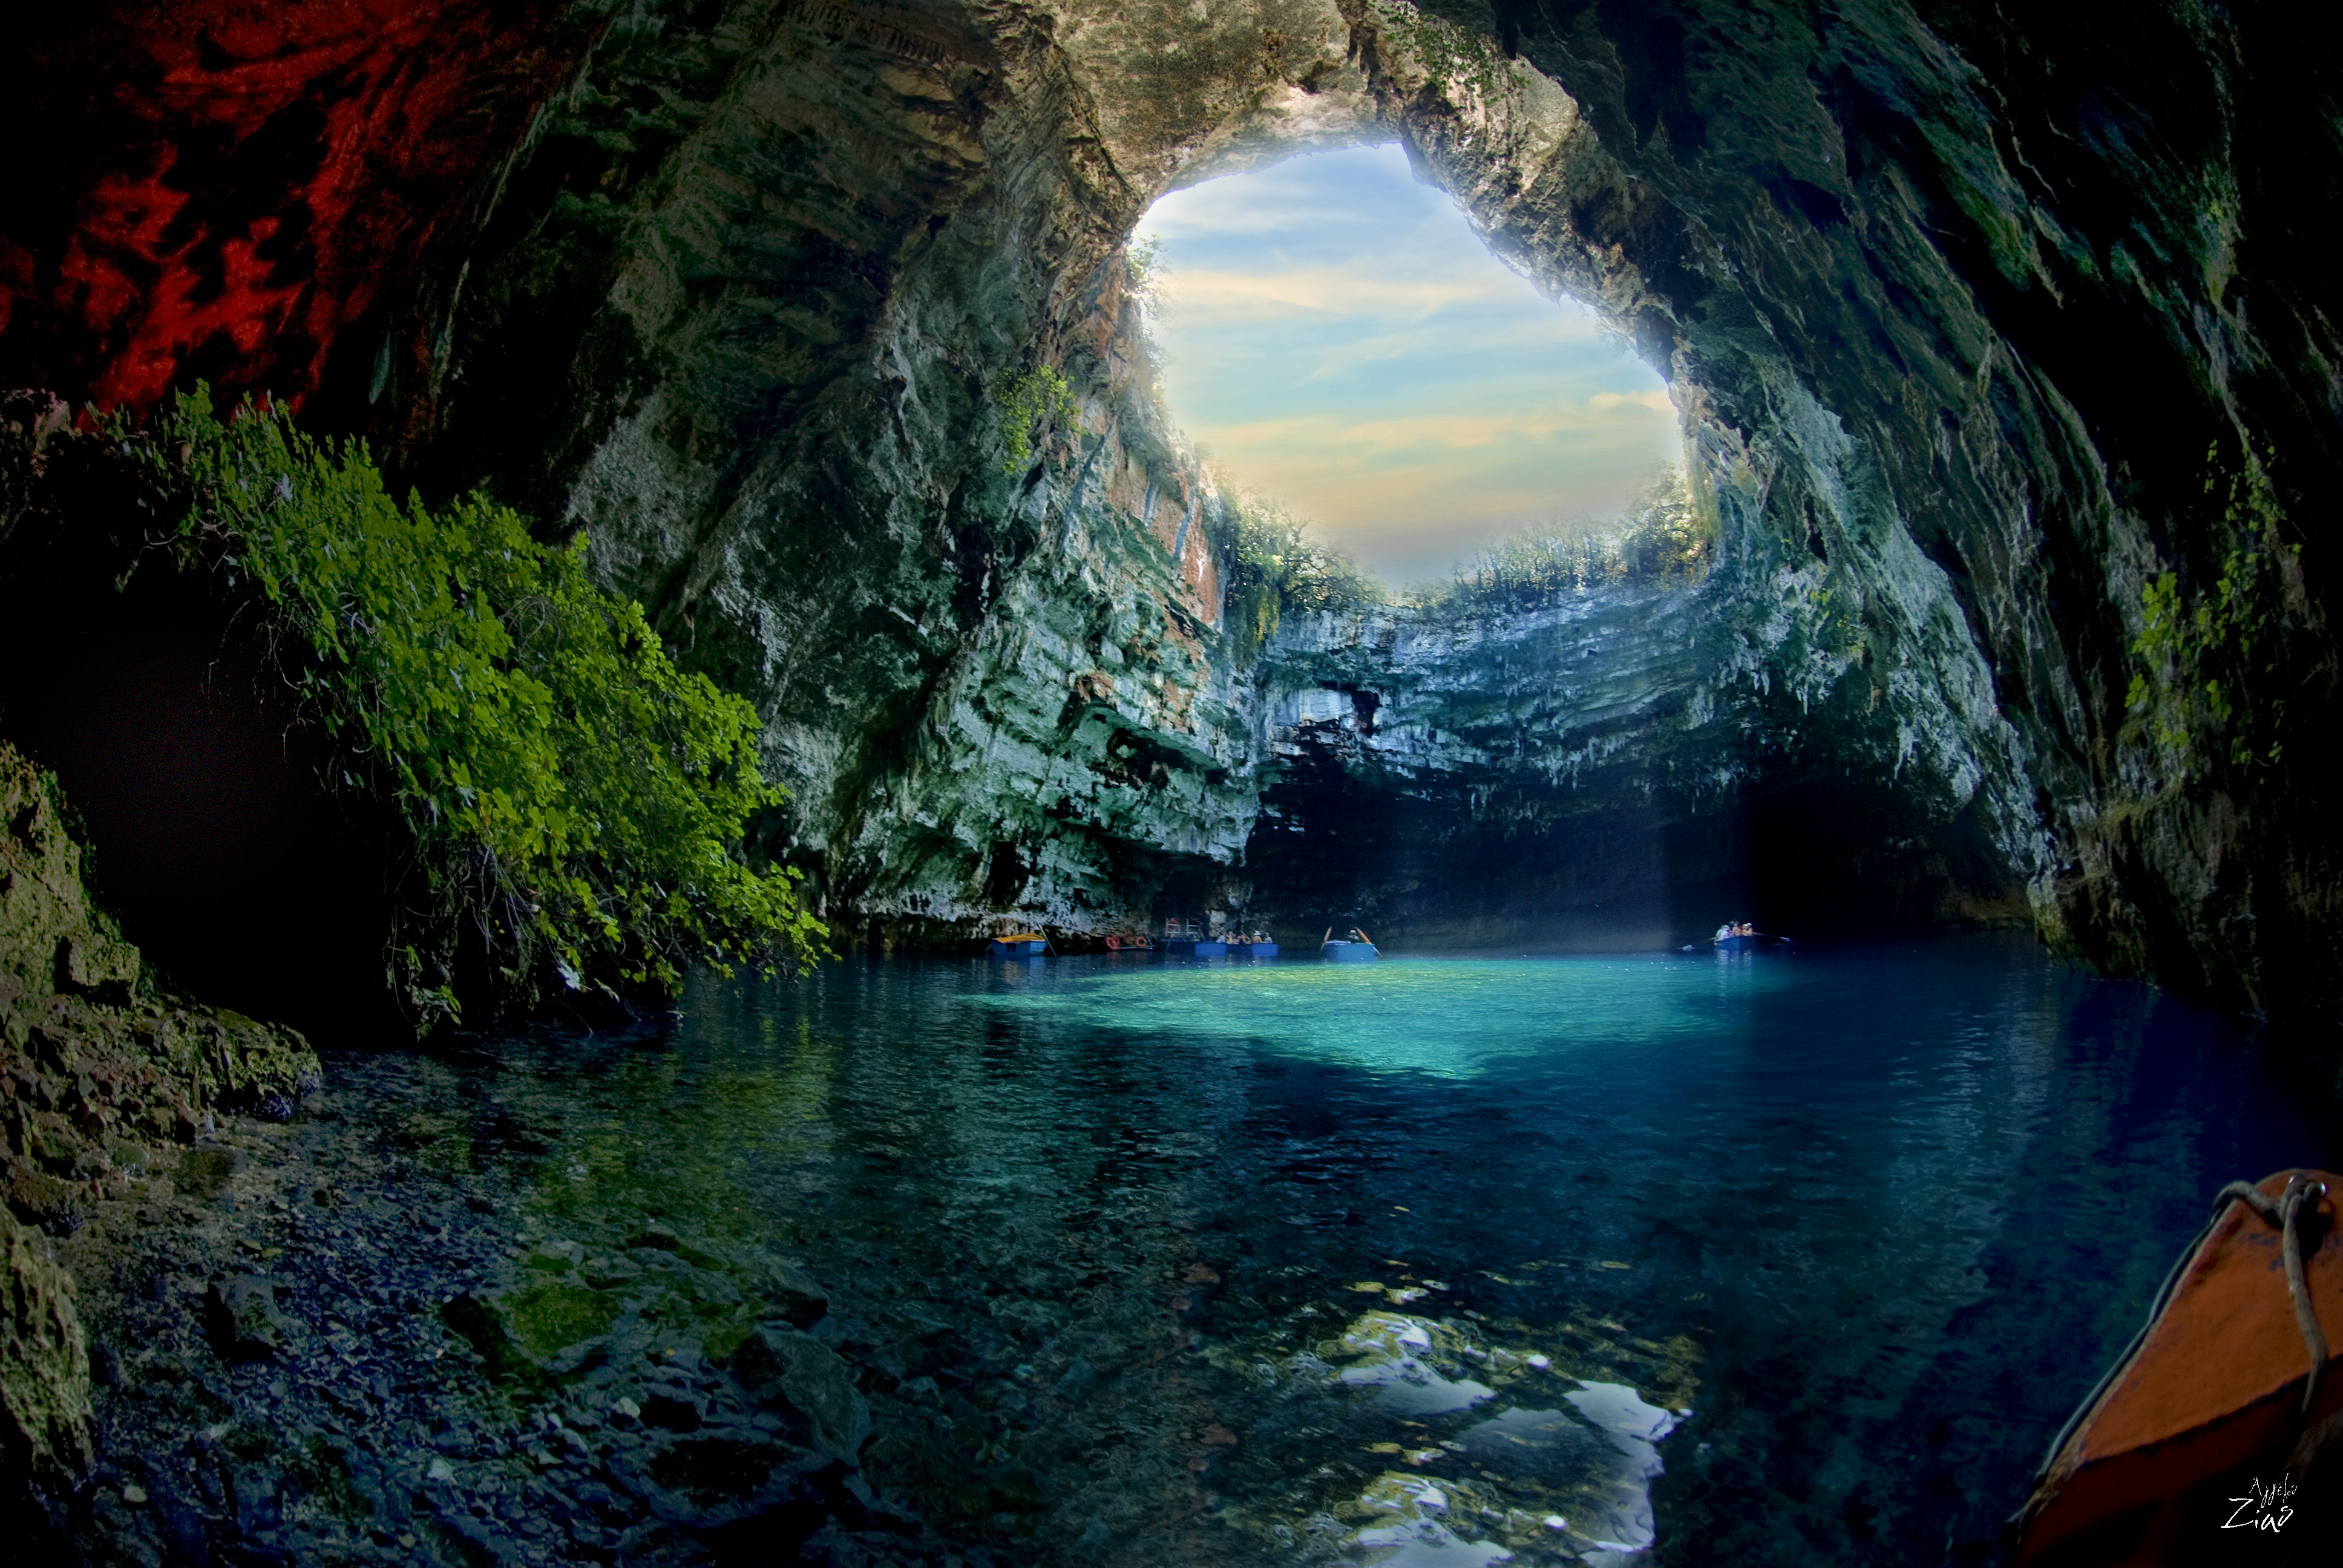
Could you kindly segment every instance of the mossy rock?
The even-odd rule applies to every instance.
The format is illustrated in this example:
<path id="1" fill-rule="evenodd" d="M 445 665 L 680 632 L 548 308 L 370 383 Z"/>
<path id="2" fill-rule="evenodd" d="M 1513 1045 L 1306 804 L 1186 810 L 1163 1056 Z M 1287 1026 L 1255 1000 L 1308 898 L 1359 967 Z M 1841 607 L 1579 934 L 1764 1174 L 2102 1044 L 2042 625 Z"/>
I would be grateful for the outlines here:
<path id="1" fill-rule="evenodd" d="M 719 1271 L 728 1266 L 726 1260 L 691 1244 L 669 1227 L 654 1222 L 628 1238 L 622 1244 L 627 1251 L 649 1250 L 670 1252 L 696 1269 Z"/>
<path id="2" fill-rule="evenodd" d="M 216 1282 L 207 1290 L 204 1303 L 206 1329 L 217 1352 L 228 1361 L 265 1360 L 285 1347 L 291 1325 L 277 1307 L 274 1285 L 259 1276 L 241 1275 Z"/>
<path id="3" fill-rule="evenodd" d="M 90 1462 L 89 1369 L 85 1340 L 73 1304 L 71 1276 L 45 1256 L 35 1236 L 0 1206 L 0 1251 L 5 1251 L 5 1274 L 0 1274 L 0 1461 L 14 1474 L 82 1471 Z"/>
<path id="4" fill-rule="evenodd" d="M 607 1334 L 618 1314 L 618 1304 L 608 1295 L 571 1280 L 559 1279 L 531 1285 L 498 1298 L 495 1304 L 509 1335 L 534 1361 L 548 1362 L 570 1346 Z"/>

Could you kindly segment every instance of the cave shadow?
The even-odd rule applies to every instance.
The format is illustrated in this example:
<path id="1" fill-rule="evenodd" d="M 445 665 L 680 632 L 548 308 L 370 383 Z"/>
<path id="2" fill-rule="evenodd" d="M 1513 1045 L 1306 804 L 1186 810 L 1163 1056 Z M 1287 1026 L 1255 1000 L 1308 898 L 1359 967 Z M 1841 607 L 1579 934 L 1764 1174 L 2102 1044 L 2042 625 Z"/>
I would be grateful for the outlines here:
<path id="1" fill-rule="evenodd" d="M 105 538 L 139 539 L 136 524 L 110 530 L 78 511 L 46 540 L 7 551 L 6 632 L 0 655 L 0 732 L 60 779 L 92 890 L 167 986 L 235 1010 L 294 1025 L 322 1043 L 378 1042 L 403 1030 L 386 981 L 385 949 L 396 907 L 397 838 L 384 811 L 326 789 L 326 738 L 299 719 L 296 696 L 262 645 L 257 628 L 233 620 L 236 595 L 203 570 L 176 568 L 164 551 L 136 549 L 126 582 Z"/>

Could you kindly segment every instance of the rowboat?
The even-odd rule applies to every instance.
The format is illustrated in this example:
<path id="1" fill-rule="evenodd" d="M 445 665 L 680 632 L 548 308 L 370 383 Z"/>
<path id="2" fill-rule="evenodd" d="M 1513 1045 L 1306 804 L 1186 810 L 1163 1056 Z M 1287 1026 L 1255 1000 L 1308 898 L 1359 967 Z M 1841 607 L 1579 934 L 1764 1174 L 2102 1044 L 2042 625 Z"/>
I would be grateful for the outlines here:
<path id="1" fill-rule="evenodd" d="M 2263 1513 L 2274 1520 L 2323 1450 L 2343 1442 L 2343 1370 L 2330 1347 L 2343 1344 L 2343 1237 L 2337 1226 L 2339 1176 L 2299 1169 L 2224 1189 L 2205 1231 L 2173 1270 L 2138 1334 L 2056 1438 L 2026 1505 L 2010 1523 L 2014 1568 L 2030 1564 L 2182 1564 L 2211 1561 L 2224 1528 L 2273 1531 L 2284 1525 L 2256 1523 Z"/>
<path id="2" fill-rule="evenodd" d="M 1247 956 L 1258 958 L 1273 957 L 1280 951 L 1279 944 L 1273 940 L 1262 940 L 1254 941 L 1232 941 L 1228 944 L 1228 951 L 1231 956 Z"/>
<path id="3" fill-rule="evenodd" d="M 1007 935 L 991 939 L 988 944 L 987 956 L 994 959 L 1004 958 L 1039 957 L 1048 954 L 1051 944 L 1044 935 L 1028 932 Z"/>
<path id="4" fill-rule="evenodd" d="M 1358 962 L 1370 961 L 1379 958 L 1379 951 L 1363 931 L 1353 930 L 1353 936 L 1355 940 L 1332 938 L 1331 926 L 1321 944 L 1322 958 L 1328 961 L 1340 962 Z"/>
<path id="5" fill-rule="evenodd" d="M 1794 945 L 1787 938 L 1760 933 L 1714 938 L 1713 946 L 1719 951 L 1736 951 L 1755 950 L 1773 946 L 1787 947 Z"/>

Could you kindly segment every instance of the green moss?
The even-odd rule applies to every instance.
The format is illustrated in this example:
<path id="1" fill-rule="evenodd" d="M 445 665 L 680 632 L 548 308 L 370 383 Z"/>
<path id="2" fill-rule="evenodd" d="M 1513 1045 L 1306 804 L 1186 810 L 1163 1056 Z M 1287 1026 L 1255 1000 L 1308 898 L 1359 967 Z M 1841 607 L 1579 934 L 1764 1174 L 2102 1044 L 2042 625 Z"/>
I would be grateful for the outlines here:
<path id="1" fill-rule="evenodd" d="M 1013 475 L 1021 473 L 1032 462 L 1036 435 L 1054 426 L 1070 426 L 1079 417 L 1080 407 L 1064 375 L 1049 367 L 1035 367 L 1009 378 L 996 392 L 993 399 L 1003 436 L 1002 472 Z"/>
<path id="2" fill-rule="evenodd" d="M 2217 447 L 2207 451 L 2207 495 L 2219 498 L 2222 509 L 2217 535 L 2224 544 L 2217 576 L 2193 591 L 2177 571 L 2162 572 L 2143 586 L 2141 630 L 2130 648 L 2139 663 L 2128 684 L 2126 707 L 2132 720 L 2177 769 L 2227 769 L 2248 774 L 2281 762 L 2289 689 L 2286 630 L 2291 601 L 2299 597 L 2301 545 L 2286 538 L 2292 528 L 2262 465 L 2248 455 L 2240 470 L 2223 472 Z"/>
<path id="3" fill-rule="evenodd" d="M 181 1191 L 206 1202 L 216 1199 L 236 1167 L 236 1157 L 226 1150 L 206 1147 L 190 1148 L 182 1155 L 176 1175 L 176 1184 Z"/>
<path id="4" fill-rule="evenodd" d="M 742 849 L 745 827 L 784 798 L 758 770 L 759 720 L 746 701 L 677 668 L 637 605 L 605 593 L 589 579 L 583 544 L 540 546 L 517 514 L 476 494 L 437 509 L 392 498 L 363 446 L 312 441 L 280 414 L 245 407 L 223 422 L 203 391 L 181 399 L 142 446 L 165 483 L 186 497 L 176 539 L 266 605 L 279 659 L 310 717 L 339 747 L 332 783 L 390 799 L 413 838 L 444 935 L 467 921 L 488 938 L 514 990 L 621 981 L 672 988 L 689 961 L 788 967 L 820 953 L 825 932 L 799 900 L 794 869 L 753 864 Z M 427 955 L 410 941 L 392 955 L 419 997 L 454 1012 L 447 983 L 423 984 Z"/>
<path id="5" fill-rule="evenodd" d="M 1272 636 L 1284 615 L 1356 611 L 1383 601 L 1383 591 L 1346 554 L 1316 537 L 1306 521 L 1294 517 L 1280 501 L 1241 491 L 1225 506 L 1213 529 L 1226 567 L 1223 624 L 1247 658 Z"/>
<path id="6" fill-rule="evenodd" d="M 288 1477 L 296 1482 L 314 1504 L 332 1515 L 347 1521 L 365 1521 L 373 1518 L 373 1507 L 354 1484 L 347 1453 L 337 1443 L 321 1435 L 312 1435 L 286 1467 Z"/>
<path id="7" fill-rule="evenodd" d="M 709 1361 L 719 1364 L 728 1362 L 755 1327 L 754 1314 L 743 1313 L 733 1320 L 712 1328 L 701 1339 L 701 1353 Z"/>
<path id="8" fill-rule="evenodd" d="M 674 1231 L 662 1226 L 653 1226 L 638 1232 L 623 1243 L 628 1249 L 644 1248 L 669 1251 L 695 1269 L 721 1271 L 727 1266 L 725 1260 L 694 1246 Z"/>
<path id="9" fill-rule="evenodd" d="M 565 1347 L 607 1333 L 618 1314 L 618 1304 L 609 1297 L 566 1279 L 536 1284 L 501 1298 L 496 1305 L 508 1332 L 528 1355 L 539 1362 L 549 1358 Z"/>
<path id="10" fill-rule="evenodd" d="M 0 1205 L 0 1463 L 18 1475 L 70 1473 L 86 1467 L 91 1453 L 88 1418 L 89 1369 L 85 1339 L 74 1305 L 72 1278 L 44 1255 L 34 1236 Z"/>
<path id="11" fill-rule="evenodd" d="M 256 1462 L 269 1455 L 276 1449 L 273 1434 L 266 1429 L 239 1422 L 220 1438 L 221 1446 L 234 1456 L 248 1463 Z"/>
<path id="12" fill-rule="evenodd" d="M 1430 91 L 1443 97 L 1453 97 L 1458 89 L 1469 89 L 1491 107 L 1510 96 L 1512 65 L 1493 40 L 1406 4 L 1381 0 L 1374 12 L 1385 35 L 1405 45 L 1425 72 Z"/>

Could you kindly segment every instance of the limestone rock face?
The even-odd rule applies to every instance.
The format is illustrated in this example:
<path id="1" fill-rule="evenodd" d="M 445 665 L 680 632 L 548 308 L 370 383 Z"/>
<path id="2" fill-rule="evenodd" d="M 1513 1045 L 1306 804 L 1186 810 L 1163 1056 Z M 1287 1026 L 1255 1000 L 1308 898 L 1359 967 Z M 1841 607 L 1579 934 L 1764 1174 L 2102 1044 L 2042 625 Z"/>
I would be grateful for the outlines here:
<path id="1" fill-rule="evenodd" d="M 2339 193 L 2335 19 L 2169 4 L 2103 22 L 1911 0 L 1795 7 L 1562 0 L 1214 0 L 1186 5 L 715 3 L 549 12 L 444 6 L 451 39 L 492 15 L 557 85 L 511 73 L 469 122 L 419 113 L 484 67 L 470 43 L 364 102 L 414 96 L 419 136 L 443 152 L 430 243 L 355 253 L 351 229 L 307 222 L 300 272 L 366 282 L 367 314 L 299 316 L 331 350 L 266 357 L 292 318 L 266 289 L 220 295 L 214 349 L 157 327 L 103 360 L 226 377 L 295 363 L 318 417 L 369 434 L 428 489 L 488 483 L 558 529 L 583 528 L 603 578 L 640 597 L 674 645 L 768 714 L 771 769 L 797 796 L 773 841 L 813 871 L 834 918 L 962 931 L 996 914 L 1081 931 L 1132 919 L 1171 876 L 1244 874 L 1261 796 L 1307 758 L 1272 759 L 1281 702 L 1218 637 L 1212 491 L 1152 397 L 1117 247 L 1163 190 L 1306 147 L 1396 139 L 1513 265 L 1603 312 L 1670 381 L 1721 548 L 1710 588 L 1718 658 L 1671 672 L 1614 638 L 1683 732 L 1644 767 L 1702 771 L 1763 819 L 1765 791 L 1804 769 L 1864 778 L 1889 856 L 1977 859 L 1946 886 L 2020 885 L 2044 932 L 2099 963 L 2238 1005 L 2331 1017 L 2343 993 L 2306 944 L 2339 915 L 2332 788 L 2289 732 L 2333 700 L 2332 574 L 2299 520 L 2343 455 L 2342 344 L 2318 224 Z M 392 178 L 356 160 L 260 162 L 256 129 L 235 176 L 149 137 L 172 227 L 132 236 L 166 277 Z M 13 367 L 75 393 L 131 383 L 76 374 L 70 276 L 115 188 L 100 154 L 52 173 L 1 343 Z M 1378 674 L 1465 762 L 1413 775 L 1548 791 L 1588 824 L 1633 801 L 1559 764 L 1595 731 L 1519 688 L 1520 746 L 1413 707 L 1477 660 L 1455 655 Z M 260 29 L 196 63 L 225 103 L 252 72 L 329 120 L 343 99 L 269 52 Z M 90 52 L 45 44 L 25 113 L 82 115 Z M 1064 377 L 1078 411 L 1013 432 L 1009 391 L 1037 369 Z M 157 17 L 119 47 L 166 63 L 192 17 Z M 1754 693 L 1762 719 L 1692 724 L 1725 691 Z"/>
<path id="2" fill-rule="evenodd" d="M 2286 74 L 2287 42 L 2162 13 L 2127 43 L 1887 3 L 1753 31 L 1745 7 L 1473 9 L 1268 3 L 1191 8 L 1061 5 L 1050 11 L 788 12 L 739 39 L 738 96 L 715 100 L 625 209 L 551 438 L 541 506 L 583 520 L 604 562 L 775 715 L 776 764 L 799 790 L 799 840 L 848 907 L 949 918 L 1009 909 L 1076 926 L 1148 857 L 1175 850 L 1232 862 L 1248 827 L 1235 713 L 1200 701 L 1193 733 L 1158 710 L 1135 716 L 1172 810 L 1116 810 L 1113 781 L 1071 713 L 1047 723 L 1029 695 L 1085 674 L 1034 626 L 1041 603 L 1141 576 L 1102 542 L 1148 511 L 1147 488 L 1086 490 L 1091 451 L 1147 453 L 1157 493 L 1182 487 L 1111 396 L 1126 358 L 1089 325 L 1112 316 L 1112 246 L 1160 190 L 1303 146 L 1396 137 L 1513 263 L 1604 311 L 1669 375 L 1720 529 L 1755 682 L 1810 706 L 1841 694 L 1893 729 L 1886 771 L 1942 827 L 1964 813 L 2051 933 L 2111 968 L 2158 971 L 2237 1001 L 2258 999 L 2288 931 L 2325 916 L 2323 828 L 2249 833 L 2238 796 L 2273 801 L 2322 787 L 2282 766 L 2246 771 L 2156 744 L 2131 698 L 2147 586 L 2165 574 L 2201 592 L 2238 543 L 2205 491 L 2207 447 L 2268 448 L 2280 488 L 2308 487 L 2335 459 L 2329 339 L 2289 212 L 2253 157 L 2290 125 L 2332 138 L 2331 93 L 2247 105 L 2245 85 Z M 1029 354 L 1061 367 L 1087 396 L 1083 434 L 1056 445 L 1030 492 L 987 472 L 998 429 L 983 391 Z M 445 428 L 494 386 L 493 284 L 453 332 Z M 2332 671 L 2314 588 L 2271 611 L 2298 709 Z M 588 68 L 605 114 L 682 44 L 667 35 Z M 1160 672 L 1208 698 L 1242 681 L 1202 666 Z M 546 253 L 519 245 L 482 266 L 491 279 Z"/>
<path id="3" fill-rule="evenodd" d="M 1912 671 L 1886 698 L 1909 729 L 1949 746 L 2048 933 L 2112 970 L 2152 973 L 2202 996 L 2331 1017 L 2338 999 L 2306 946 L 2336 915 L 2328 783 L 2283 758 L 2279 714 L 2329 707 L 2336 673 L 2320 568 L 2298 519 L 2339 457 L 2334 333 L 2312 210 L 2334 199 L 2331 158 L 2299 189 L 2285 146 L 2336 145 L 2331 20 L 2308 55 L 2289 23 L 2159 6 L 2117 35 L 2072 20 L 1944 5 L 1860 4 L 1818 19 L 1727 7 L 1433 5 L 1521 54 L 1573 98 L 1614 174 L 1546 212 L 1503 194 L 1469 197 L 1500 244 L 1571 287 L 1608 286 L 1648 353 L 1665 351 L 1677 397 L 1750 566 L 1777 578 L 1809 552 L 1876 670 Z M 2220 478 L 2251 450 L 2272 481 L 2271 506 L 2238 508 Z M 2209 645 L 2177 648 L 2155 607 L 2159 588 L 2210 623 Z M 2182 666 L 2225 689 L 2207 711 L 2174 719 L 2167 691 Z"/>
<path id="4" fill-rule="evenodd" d="M 1480 946 L 1580 940 L 1665 945 L 1764 901 L 1768 918 L 1799 931 L 2023 920 L 2023 889 L 1982 829 L 1976 772 L 1961 773 L 1957 735 L 1916 734 L 1865 679 L 1826 681 L 1805 693 L 1780 685 L 1778 668 L 1818 651 L 1763 642 L 1752 630 L 1765 625 L 1730 573 L 1693 583 L 1634 583 L 1557 593 L 1525 606 L 1410 605 L 1282 625 L 1256 671 L 1276 769 L 1249 852 L 1252 918 L 1302 925 L 1362 919 L 1380 939 Z"/>

